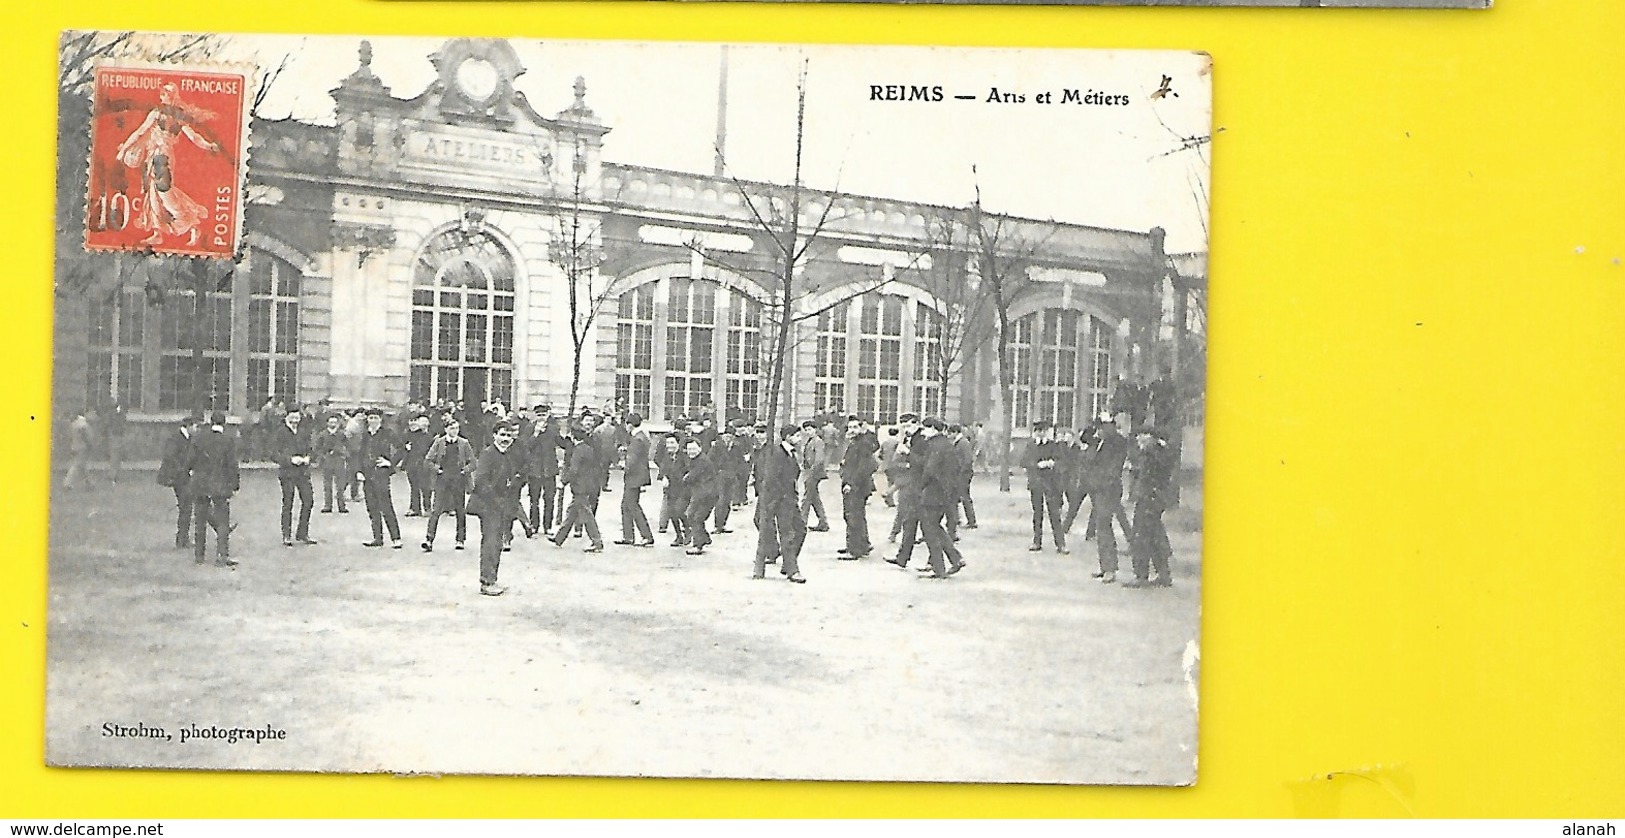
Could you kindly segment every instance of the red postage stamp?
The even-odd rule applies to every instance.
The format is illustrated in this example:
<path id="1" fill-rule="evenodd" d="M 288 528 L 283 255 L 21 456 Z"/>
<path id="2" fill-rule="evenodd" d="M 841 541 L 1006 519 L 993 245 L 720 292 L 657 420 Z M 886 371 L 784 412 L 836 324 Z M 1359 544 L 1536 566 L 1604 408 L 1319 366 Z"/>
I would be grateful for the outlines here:
<path id="1" fill-rule="evenodd" d="M 242 226 L 244 169 L 247 146 L 246 75 L 184 68 L 104 66 L 96 69 L 88 179 L 85 247 L 92 251 L 134 251 L 213 258 L 234 258 Z"/>

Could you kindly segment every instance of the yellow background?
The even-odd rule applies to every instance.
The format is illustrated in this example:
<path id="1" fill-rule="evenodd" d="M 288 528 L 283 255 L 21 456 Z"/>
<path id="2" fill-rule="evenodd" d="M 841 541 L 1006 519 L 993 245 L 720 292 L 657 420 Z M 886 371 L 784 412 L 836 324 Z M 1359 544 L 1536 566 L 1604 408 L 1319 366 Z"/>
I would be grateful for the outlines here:
<path id="1" fill-rule="evenodd" d="M 7 2 L 0 88 L 5 91 L 3 236 L 7 287 L 0 328 L 8 347 L 0 406 L 0 551 L 0 817 L 709 815 L 714 816 L 1267 816 L 1292 815 L 1625 817 L 1625 395 L 1625 1 L 1501 0 L 1491 12 L 1441 11 L 923 7 L 740 4 L 167 0 L 55 3 Z M 341 777 L 48 770 L 42 766 L 47 442 L 49 384 L 56 31 L 65 27 L 232 31 L 1205 49 L 1216 57 L 1206 541 L 1199 784 L 1189 790 L 552 779 Z"/>

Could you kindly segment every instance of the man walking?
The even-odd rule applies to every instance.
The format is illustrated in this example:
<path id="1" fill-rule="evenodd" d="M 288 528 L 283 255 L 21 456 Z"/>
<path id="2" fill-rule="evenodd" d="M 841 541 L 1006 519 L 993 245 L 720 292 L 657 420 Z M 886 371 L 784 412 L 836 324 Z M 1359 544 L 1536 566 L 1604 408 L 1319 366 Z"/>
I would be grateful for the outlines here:
<path id="1" fill-rule="evenodd" d="M 557 513 L 559 460 L 561 435 L 548 405 L 537 405 L 534 410 L 534 424 L 524 446 L 523 457 L 525 463 L 526 489 L 529 500 L 529 530 L 551 534 Z"/>
<path id="2" fill-rule="evenodd" d="M 455 418 L 448 417 L 444 422 L 442 432 L 431 445 L 425 457 L 427 467 L 434 481 L 426 533 L 421 548 L 426 552 L 432 551 L 440 519 L 447 510 L 455 515 L 455 549 L 463 551 L 466 540 L 466 499 L 469 481 L 474 472 L 476 461 L 471 444 L 460 436 L 460 425 Z M 482 540 L 484 532 L 482 523 Z"/>
<path id="3" fill-rule="evenodd" d="M 650 464 L 651 442 L 648 432 L 641 427 L 643 418 L 633 411 L 625 416 L 625 425 L 632 431 L 626 449 L 621 508 L 621 526 L 622 538 L 614 543 L 621 545 L 648 547 L 654 546 L 653 534 L 641 505 L 641 491 L 651 483 Z M 634 529 L 638 538 L 634 542 Z"/>
<path id="4" fill-rule="evenodd" d="M 519 510 L 517 501 L 522 469 L 519 453 L 514 450 L 515 428 L 508 422 L 498 422 L 492 430 L 492 444 L 480 453 L 474 472 L 471 506 L 481 519 L 480 562 L 479 567 L 480 595 L 501 596 L 507 589 L 497 584 L 501 555 Z"/>
<path id="5" fill-rule="evenodd" d="M 746 459 L 747 451 L 746 444 L 737 434 L 737 426 L 730 428 L 731 432 L 718 437 L 709 454 L 717 469 L 718 499 L 714 507 L 712 530 L 718 533 L 731 532 L 727 527 L 738 482 L 742 481 L 744 470 L 748 468 Z"/>
<path id="6" fill-rule="evenodd" d="M 959 497 L 960 469 L 959 460 L 950 443 L 941 435 L 946 426 L 940 419 L 928 416 L 922 424 L 922 447 L 925 453 L 923 474 L 920 481 L 919 525 L 928 548 L 928 567 L 923 578 L 944 579 L 959 572 L 965 564 L 945 525 Z"/>
<path id="7" fill-rule="evenodd" d="M 597 450 L 589 442 L 589 430 L 580 426 L 573 431 L 574 444 L 570 451 L 570 459 L 562 480 L 570 488 L 570 503 L 564 518 L 552 540 L 555 546 L 561 547 L 575 527 L 583 528 L 590 540 L 590 545 L 584 552 L 594 553 L 603 551 L 603 543 L 595 517 L 598 499 L 603 486 L 604 477 Z"/>
<path id="8" fill-rule="evenodd" d="M 777 554 L 780 559 L 780 572 L 792 583 L 806 583 L 799 569 L 798 558 L 806 534 L 806 518 L 797 497 L 797 487 L 801 482 L 797 453 L 801 433 L 811 433 L 792 423 L 781 427 L 779 443 L 766 446 L 758 452 L 759 462 L 756 469 L 759 534 L 752 579 L 764 579 L 766 562 Z"/>
<path id="9" fill-rule="evenodd" d="M 905 569 L 911 560 L 912 552 L 920 533 L 921 491 L 929 449 L 918 415 L 910 413 L 900 417 L 900 426 L 904 440 L 895 451 L 894 478 L 897 483 L 897 507 L 890 537 L 894 540 L 901 534 L 902 539 L 897 556 L 886 560 Z"/>
<path id="10" fill-rule="evenodd" d="M 846 531 L 846 546 L 838 551 L 842 560 L 855 560 L 867 557 L 872 549 L 868 531 L 866 512 L 867 499 L 874 491 L 874 476 L 877 466 L 878 440 L 859 416 L 848 416 L 847 425 L 848 441 L 840 470 L 842 488 L 843 518 Z"/>
<path id="11" fill-rule="evenodd" d="M 206 532 L 212 528 L 216 534 L 216 565 L 224 567 L 235 567 L 237 563 L 230 558 L 229 539 L 231 531 L 229 500 L 240 487 L 239 463 L 237 449 L 232 438 L 225 433 L 226 415 L 217 411 L 211 415 L 208 428 L 199 432 L 194 439 L 189 485 L 194 501 L 193 523 L 195 528 L 193 541 L 194 559 L 197 564 L 204 564 L 206 549 Z"/>
<path id="12" fill-rule="evenodd" d="M 1133 529 L 1129 536 L 1132 566 L 1135 577 L 1133 581 L 1125 583 L 1125 587 L 1167 587 L 1173 585 L 1170 564 L 1172 550 L 1162 516 L 1173 500 L 1174 452 L 1159 430 L 1147 426 L 1137 433 L 1138 455 L 1136 459 L 1137 475 L 1134 485 L 1134 514 Z M 1154 581 L 1149 578 L 1149 571 L 1154 566 L 1156 573 Z"/>
<path id="13" fill-rule="evenodd" d="M 314 455 L 311 436 L 308 431 L 302 429 L 303 414 L 296 409 L 290 409 L 283 418 L 283 422 L 270 432 L 268 443 L 270 458 L 278 465 L 278 477 L 281 490 L 281 509 L 280 526 L 284 547 L 293 547 L 296 538 L 299 543 L 308 545 L 317 543 L 309 537 L 309 524 L 313 501 L 313 490 L 310 470 Z M 293 525 L 293 509 L 296 494 L 299 502 L 299 509 L 297 530 Z"/>
<path id="14" fill-rule="evenodd" d="M 383 427 L 384 419 L 381 409 L 371 408 L 366 413 L 367 430 L 361 435 L 357 465 L 372 529 L 372 539 L 362 545 L 368 547 L 382 547 L 386 528 L 395 549 L 402 549 L 402 544 L 399 526 L 391 495 L 390 479 L 402 460 L 401 446 L 391 432 Z"/>
<path id="15" fill-rule="evenodd" d="M 950 450 L 959 466 L 955 481 L 959 488 L 947 518 L 948 531 L 953 540 L 958 540 L 957 532 L 960 522 L 960 508 L 964 510 L 964 524 L 966 529 L 976 529 L 977 524 L 974 506 L 970 496 L 970 482 L 974 473 L 972 444 L 964 435 L 963 426 L 955 424 L 948 427 L 946 447 Z"/>
<path id="16" fill-rule="evenodd" d="M 688 461 L 685 476 L 685 494 L 688 500 L 688 506 L 684 516 L 688 537 L 686 553 L 690 555 L 700 555 L 712 540 L 707 528 L 707 521 L 719 500 L 717 468 L 711 452 L 704 449 L 697 437 L 686 442 Z"/>
<path id="17" fill-rule="evenodd" d="M 173 489 L 177 510 L 176 529 L 174 543 L 176 548 L 185 548 L 191 545 L 191 525 L 194 502 L 189 488 L 192 459 L 194 455 L 193 439 L 203 419 L 195 414 L 186 418 L 174 433 L 166 438 L 157 478 L 158 484 Z"/>
<path id="18" fill-rule="evenodd" d="M 819 486 L 826 476 L 826 443 L 819 433 L 817 423 L 809 420 L 802 424 L 801 442 L 799 449 L 799 463 L 803 494 L 801 513 L 805 519 L 810 511 L 816 515 L 817 525 L 809 527 L 810 531 L 825 532 L 830 529 L 822 501 Z"/>
<path id="19" fill-rule="evenodd" d="M 342 414 L 334 413 L 327 416 L 325 420 L 326 427 L 315 435 L 312 446 L 317 463 L 322 471 L 324 491 L 324 505 L 321 513 L 332 513 L 336 496 L 339 513 L 347 513 L 346 487 L 355 474 L 349 463 L 349 440 L 343 429 Z"/>

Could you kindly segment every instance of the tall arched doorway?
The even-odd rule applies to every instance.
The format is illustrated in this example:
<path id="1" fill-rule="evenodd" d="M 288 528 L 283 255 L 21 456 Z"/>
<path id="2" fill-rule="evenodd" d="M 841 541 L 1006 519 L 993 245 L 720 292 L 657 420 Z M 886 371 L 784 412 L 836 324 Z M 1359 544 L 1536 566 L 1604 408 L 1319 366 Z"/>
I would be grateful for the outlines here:
<path id="1" fill-rule="evenodd" d="M 409 391 L 413 398 L 425 401 L 463 401 L 472 404 L 491 399 L 513 404 L 516 266 L 512 255 L 490 233 L 477 229 L 452 228 L 430 238 L 416 259 L 413 277 L 411 359 Z"/>

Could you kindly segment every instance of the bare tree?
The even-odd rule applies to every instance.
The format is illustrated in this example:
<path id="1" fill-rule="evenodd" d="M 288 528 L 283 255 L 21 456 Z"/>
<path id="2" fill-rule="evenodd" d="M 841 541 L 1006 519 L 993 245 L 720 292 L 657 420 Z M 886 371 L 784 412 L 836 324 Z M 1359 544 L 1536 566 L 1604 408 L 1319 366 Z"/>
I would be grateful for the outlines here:
<path id="1" fill-rule="evenodd" d="M 770 291 L 770 302 L 766 307 L 768 335 L 766 355 L 769 367 L 766 416 L 778 423 L 781 404 L 788 405 L 782 393 L 794 342 L 793 326 L 822 312 L 798 312 L 797 303 L 805 294 L 799 277 L 814 257 L 813 248 L 831 223 L 840 197 L 838 193 L 822 193 L 823 203 L 816 220 L 808 226 L 802 222 L 803 209 L 812 197 L 803 180 L 807 64 L 804 60 L 798 77 L 795 146 L 792 178 L 789 186 L 747 185 L 735 177 L 729 176 L 754 222 L 771 242 L 767 267 L 737 266 L 694 243 L 690 247 L 708 262 L 733 271 L 757 276 Z M 717 149 L 719 163 L 726 165 L 720 145 Z"/>
<path id="2" fill-rule="evenodd" d="M 568 412 L 573 416 L 577 407 L 584 361 L 597 319 L 609 300 L 612 283 L 604 282 L 598 270 L 602 257 L 599 225 L 583 223 L 582 207 L 585 194 L 586 158 L 578 141 L 573 151 L 571 188 L 568 198 L 568 212 L 559 218 L 559 227 L 549 251 L 550 259 L 565 273 L 572 348 L 572 368 Z"/>
<path id="3" fill-rule="evenodd" d="M 1009 217 L 983 211 L 979 181 L 975 187 L 975 199 L 967 213 L 974 255 L 974 263 L 982 293 L 994 313 L 994 330 L 999 403 L 996 425 L 1001 465 L 999 491 L 1009 491 L 1011 484 L 1015 381 L 1010 345 L 1014 329 L 1011 312 L 1017 302 L 1035 287 L 1026 274 L 1035 257 L 1058 228 L 1054 223 L 1044 224 L 1045 235 L 1038 235 L 1032 225 Z"/>
<path id="4" fill-rule="evenodd" d="M 930 269 L 923 274 L 927 288 L 941 304 L 940 318 L 926 352 L 928 363 L 926 376 L 938 384 L 946 401 L 950 381 L 961 373 L 971 354 L 970 350 L 986 337 L 984 323 L 990 300 L 976 271 L 972 270 L 978 255 L 976 236 L 971 225 L 970 212 L 946 210 L 928 220 L 928 236 L 932 251 L 937 254 Z"/>

